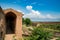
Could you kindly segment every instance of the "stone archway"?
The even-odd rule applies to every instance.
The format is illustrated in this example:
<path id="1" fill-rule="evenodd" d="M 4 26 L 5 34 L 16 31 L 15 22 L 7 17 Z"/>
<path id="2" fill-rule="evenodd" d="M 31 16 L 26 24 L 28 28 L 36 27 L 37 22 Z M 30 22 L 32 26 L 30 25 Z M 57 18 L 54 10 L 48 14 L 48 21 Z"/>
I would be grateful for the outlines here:
<path id="1" fill-rule="evenodd" d="M 5 30 L 6 28 L 5 32 L 6 32 L 5 36 L 5 40 L 12 40 L 13 36 L 15 35 L 17 40 L 20 40 L 18 39 L 22 38 L 22 18 L 23 14 L 22 13 L 10 8 L 11 9 L 8 9 L 4 10 L 5 18 L 6 22 L 5 23 L 6 25 Z M 11 31 L 11 29 L 12 29 L 12 30 Z"/>
<path id="2" fill-rule="evenodd" d="M 15 34 L 15 30 L 16 20 L 16 16 L 13 12 L 9 12 L 5 15 L 6 21 L 6 34 Z"/>

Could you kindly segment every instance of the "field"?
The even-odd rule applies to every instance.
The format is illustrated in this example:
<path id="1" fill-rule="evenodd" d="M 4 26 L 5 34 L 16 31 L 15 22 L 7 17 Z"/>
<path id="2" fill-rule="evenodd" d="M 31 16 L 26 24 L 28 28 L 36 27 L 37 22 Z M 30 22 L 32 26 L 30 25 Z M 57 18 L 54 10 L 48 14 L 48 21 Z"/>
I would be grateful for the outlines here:
<path id="1" fill-rule="evenodd" d="M 41 29 L 45 32 L 46 31 L 53 32 L 53 37 L 49 40 L 60 40 L 59 38 L 60 36 L 60 22 L 33 22 L 31 26 L 29 26 L 23 25 L 23 33 L 24 31 L 23 38 L 26 40 L 27 40 L 31 37 L 29 37 L 32 32 L 31 30 L 33 30 L 33 28 L 41 28 L 38 30 L 42 30 Z M 36 30 L 34 31 L 38 31 L 38 32 L 40 31 Z M 43 35 L 42 33 L 41 35 Z M 44 38 L 43 40 L 45 40 Z M 38 34 L 38 33 L 37 32 L 37 34 Z M 49 34 L 48 33 L 48 35 L 49 35 Z M 35 36 L 35 35 L 34 34 L 34 36 Z M 35 40 L 36 40 L 36 39 L 35 38 Z M 41 40 L 42 40 L 42 39 L 41 38 Z"/>

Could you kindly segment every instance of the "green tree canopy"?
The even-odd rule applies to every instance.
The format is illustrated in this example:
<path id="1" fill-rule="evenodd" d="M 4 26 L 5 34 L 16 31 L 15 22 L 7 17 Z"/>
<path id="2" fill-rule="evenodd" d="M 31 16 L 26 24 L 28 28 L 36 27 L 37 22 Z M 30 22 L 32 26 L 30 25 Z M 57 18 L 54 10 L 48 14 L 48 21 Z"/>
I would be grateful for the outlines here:
<path id="1" fill-rule="evenodd" d="M 25 21 L 24 18 L 22 18 L 22 22 L 24 25 Z"/>
<path id="2" fill-rule="evenodd" d="M 23 25 L 24 24 L 28 25 L 26 26 L 31 25 L 32 21 L 28 18 L 22 18 Z"/>
<path id="3" fill-rule="evenodd" d="M 25 19 L 25 23 L 28 27 L 29 24 L 30 26 L 32 22 L 31 21 L 31 20 L 28 18 Z"/>

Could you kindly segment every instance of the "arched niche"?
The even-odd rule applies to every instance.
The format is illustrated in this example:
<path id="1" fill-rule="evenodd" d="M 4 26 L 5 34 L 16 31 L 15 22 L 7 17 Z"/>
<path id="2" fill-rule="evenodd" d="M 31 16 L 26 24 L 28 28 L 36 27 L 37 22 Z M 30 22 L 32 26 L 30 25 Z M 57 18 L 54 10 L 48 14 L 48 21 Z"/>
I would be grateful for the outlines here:
<path id="1" fill-rule="evenodd" d="M 12 12 L 9 12 L 5 14 L 6 24 L 6 34 L 15 34 L 15 32 L 16 20 L 17 16 Z"/>

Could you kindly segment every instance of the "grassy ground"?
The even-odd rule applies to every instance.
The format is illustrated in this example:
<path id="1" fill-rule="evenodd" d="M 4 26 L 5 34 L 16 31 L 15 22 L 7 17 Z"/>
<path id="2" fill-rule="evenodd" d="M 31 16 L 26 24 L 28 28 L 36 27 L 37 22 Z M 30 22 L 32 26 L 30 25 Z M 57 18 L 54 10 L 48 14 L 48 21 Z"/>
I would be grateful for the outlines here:
<path id="1" fill-rule="evenodd" d="M 54 32 L 54 36 L 53 39 L 50 40 L 55 40 L 60 36 L 59 32 L 60 34 L 60 30 L 58 30 L 47 28 L 43 27 L 39 27 L 40 28 L 44 28 L 42 29 L 47 30 L 53 32 Z M 28 30 L 27 31 L 30 29 L 33 29 L 33 27 L 37 27 L 38 26 L 29 26 L 23 25 L 23 31 L 26 30 L 24 31 Z M 23 39 L 28 40 L 30 38 L 28 37 L 23 36 Z M 58 36 L 55 36 L 56 35 Z"/>

